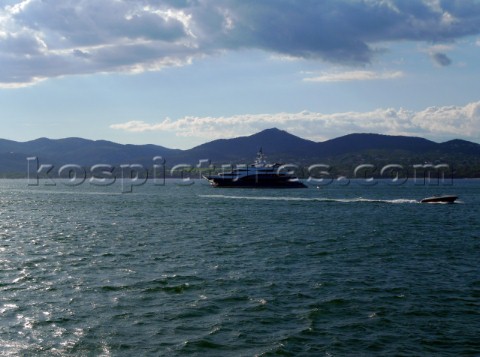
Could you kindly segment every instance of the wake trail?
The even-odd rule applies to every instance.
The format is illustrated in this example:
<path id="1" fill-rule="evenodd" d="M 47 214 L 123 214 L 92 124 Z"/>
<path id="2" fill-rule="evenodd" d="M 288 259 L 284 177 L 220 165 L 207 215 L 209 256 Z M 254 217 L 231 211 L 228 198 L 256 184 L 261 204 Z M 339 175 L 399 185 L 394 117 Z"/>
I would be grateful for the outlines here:
<path id="1" fill-rule="evenodd" d="M 388 200 L 382 199 L 371 199 L 359 197 L 357 198 L 347 198 L 343 199 L 327 198 L 322 198 L 288 197 L 255 196 L 245 196 L 223 195 L 200 195 L 198 196 L 203 198 L 220 199 L 243 200 L 271 201 L 283 201 L 326 202 L 353 203 L 376 203 L 399 204 L 404 204 L 421 203 L 417 200 L 404 198 Z"/>

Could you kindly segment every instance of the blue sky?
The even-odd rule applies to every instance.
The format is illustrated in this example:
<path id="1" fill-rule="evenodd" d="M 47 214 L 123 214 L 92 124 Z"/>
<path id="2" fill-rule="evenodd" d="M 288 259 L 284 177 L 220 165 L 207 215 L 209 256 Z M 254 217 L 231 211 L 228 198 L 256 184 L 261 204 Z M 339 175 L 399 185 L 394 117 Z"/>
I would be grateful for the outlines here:
<path id="1" fill-rule="evenodd" d="M 473 0 L 362 0 L 294 1 L 290 0 L 240 1 L 187 0 L 181 1 L 125 0 L 9 0 L 0 2 L 0 122 L 2 126 L 2 138 L 25 141 L 41 137 L 60 138 L 73 136 L 134 144 L 151 143 L 173 148 L 188 148 L 214 139 L 249 135 L 266 128 L 277 127 L 302 137 L 320 141 L 355 132 L 371 132 L 394 135 L 415 135 L 438 141 L 460 138 L 480 142 L 480 2 Z"/>

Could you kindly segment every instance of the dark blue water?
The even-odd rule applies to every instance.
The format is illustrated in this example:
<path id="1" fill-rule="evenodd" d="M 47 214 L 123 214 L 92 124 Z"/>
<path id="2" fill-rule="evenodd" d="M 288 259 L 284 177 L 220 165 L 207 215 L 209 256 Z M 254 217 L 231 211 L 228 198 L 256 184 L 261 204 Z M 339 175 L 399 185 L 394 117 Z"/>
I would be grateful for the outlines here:
<path id="1" fill-rule="evenodd" d="M 62 185 L 30 187 L 23 180 L 1 180 L 0 188 L 0 355 L 43 355 L 48 356 L 83 355 L 126 356 L 136 355 L 263 356 L 424 355 L 451 356 L 480 355 L 480 181 L 456 181 L 450 186 L 387 185 L 363 186 L 354 182 L 347 186 L 331 185 L 320 189 L 272 190 L 216 189 L 199 183 L 187 187 L 168 182 L 163 186 L 145 185 L 123 195 L 119 186 L 98 187 L 86 184 L 76 187 Z M 447 205 L 418 203 L 419 199 L 437 193 L 459 194 L 461 203 Z"/>

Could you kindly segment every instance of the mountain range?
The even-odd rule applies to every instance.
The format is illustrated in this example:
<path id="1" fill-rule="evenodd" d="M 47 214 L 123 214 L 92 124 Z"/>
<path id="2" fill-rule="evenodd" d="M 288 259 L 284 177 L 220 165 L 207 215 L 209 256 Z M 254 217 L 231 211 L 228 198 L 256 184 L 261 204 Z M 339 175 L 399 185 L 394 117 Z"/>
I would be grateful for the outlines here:
<path id="1" fill-rule="evenodd" d="M 187 164 L 196 165 L 201 160 L 207 159 L 216 165 L 227 164 L 251 163 L 260 147 L 271 161 L 307 165 L 317 163 L 328 164 L 340 171 L 351 170 L 353 166 L 367 163 L 377 165 L 394 164 L 409 165 L 429 163 L 437 164 L 444 163 L 452 166 L 459 177 L 480 177 L 480 144 L 458 139 L 437 143 L 420 137 L 394 136 L 375 134 L 351 134 L 322 142 L 316 142 L 298 137 L 282 130 L 271 128 L 249 136 L 215 140 L 187 150 L 171 149 L 156 145 L 125 145 L 103 140 L 89 140 L 80 138 L 50 139 L 44 138 L 23 142 L 0 139 L 0 171 L 4 176 L 15 174 L 19 176 L 27 174 L 27 157 L 37 157 L 40 164 L 52 164 L 56 167 L 66 164 L 76 164 L 87 168 L 97 164 L 109 164 L 115 166 L 122 164 L 140 164 L 146 167 L 152 167 L 154 157 L 161 156 L 166 160 L 166 166 L 171 167 L 177 164 Z"/>

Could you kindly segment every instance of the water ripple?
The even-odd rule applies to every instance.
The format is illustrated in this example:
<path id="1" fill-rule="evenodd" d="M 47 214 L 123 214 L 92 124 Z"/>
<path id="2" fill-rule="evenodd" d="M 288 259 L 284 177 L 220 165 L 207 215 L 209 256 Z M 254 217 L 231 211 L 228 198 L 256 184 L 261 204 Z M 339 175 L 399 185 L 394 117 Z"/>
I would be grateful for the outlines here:
<path id="1" fill-rule="evenodd" d="M 145 355 L 273 356 L 278 355 L 433 355 L 438 356 L 475 355 L 480 349 L 480 269 L 480 192 L 478 182 L 462 182 L 455 190 L 465 203 L 461 205 L 419 205 L 415 197 L 429 197 L 426 187 L 348 187 L 286 192 L 253 190 L 215 190 L 205 186 L 148 188 L 142 194 L 120 195 L 113 186 L 104 192 L 90 191 L 88 187 L 27 189 L 18 181 L 5 180 L 0 188 L 0 355 L 40 355 L 51 356 L 84 355 L 116 356 Z"/>

